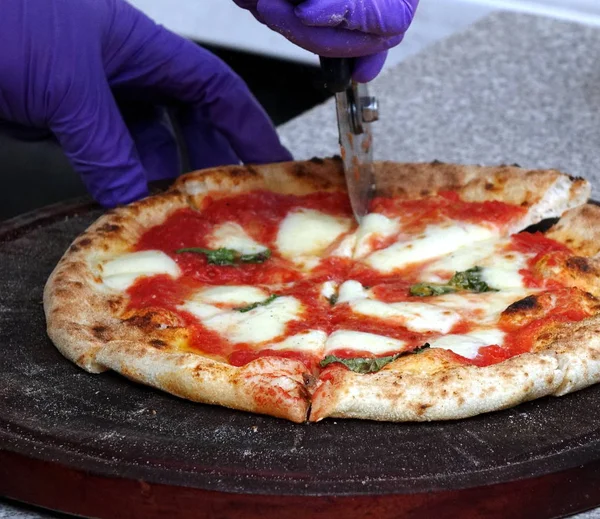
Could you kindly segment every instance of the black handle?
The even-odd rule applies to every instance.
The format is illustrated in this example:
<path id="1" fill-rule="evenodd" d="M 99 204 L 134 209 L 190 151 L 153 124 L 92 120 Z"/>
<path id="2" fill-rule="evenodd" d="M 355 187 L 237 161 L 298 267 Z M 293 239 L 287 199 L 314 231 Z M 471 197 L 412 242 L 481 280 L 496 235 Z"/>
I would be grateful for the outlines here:
<path id="1" fill-rule="evenodd" d="M 353 66 L 353 59 L 349 58 L 338 58 L 320 57 L 321 68 L 325 86 L 328 90 L 334 93 L 345 91 L 350 86 Z M 305 0 L 287 0 L 296 7 Z"/>
<path id="2" fill-rule="evenodd" d="M 350 86 L 351 80 L 353 60 L 349 58 L 334 58 L 320 57 L 320 61 L 322 73 L 326 88 L 330 91 L 334 93 L 345 91 Z"/>

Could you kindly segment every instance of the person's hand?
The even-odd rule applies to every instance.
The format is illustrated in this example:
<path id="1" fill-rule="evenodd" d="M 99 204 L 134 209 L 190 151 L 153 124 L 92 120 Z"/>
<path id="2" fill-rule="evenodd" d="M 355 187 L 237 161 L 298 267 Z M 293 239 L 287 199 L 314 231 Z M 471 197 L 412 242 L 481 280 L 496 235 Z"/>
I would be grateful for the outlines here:
<path id="1" fill-rule="evenodd" d="M 277 162 L 291 159 L 289 152 L 282 146 L 268 117 L 241 79 L 216 56 L 159 26 L 123 0 L 3 0 L 0 12 L 0 119 L 28 127 L 50 129 L 94 198 L 106 207 L 132 201 L 148 194 L 148 181 L 176 176 L 179 171 L 179 152 L 164 107 L 177 101 L 177 122 L 187 147 L 193 169 L 223 164 Z M 142 117 L 128 118 L 127 113 L 119 111 L 114 95 L 136 103 L 143 101 L 152 109 Z"/>
<path id="2" fill-rule="evenodd" d="M 234 0 L 237 5 L 250 11 L 258 20 L 296 44 L 305 49 L 325 57 L 357 57 L 353 77 L 356 81 L 367 82 L 376 77 L 383 67 L 388 50 L 401 42 L 412 21 L 419 0 L 306 0 L 295 7 L 290 0 Z"/>

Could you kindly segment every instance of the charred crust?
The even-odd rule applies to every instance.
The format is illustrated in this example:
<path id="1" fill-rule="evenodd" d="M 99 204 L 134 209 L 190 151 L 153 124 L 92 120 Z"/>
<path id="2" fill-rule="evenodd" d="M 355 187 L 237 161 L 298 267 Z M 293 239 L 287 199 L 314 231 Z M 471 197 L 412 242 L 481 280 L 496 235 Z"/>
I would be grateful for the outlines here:
<path id="1" fill-rule="evenodd" d="M 594 271 L 594 270 L 588 258 L 577 256 L 571 257 L 566 260 L 566 266 L 570 269 L 582 273 L 590 273 Z"/>
<path id="2" fill-rule="evenodd" d="M 110 330 L 107 326 L 103 325 L 97 325 L 92 327 L 92 334 L 97 338 L 103 341 L 109 340 L 110 338 Z"/>
<path id="3" fill-rule="evenodd" d="M 103 233 L 110 233 L 115 232 L 120 230 L 121 228 L 119 225 L 111 223 L 105 223 L 105 224 L 98 228 L 97 231 Z"/>
<path id="4" fill-rule="evenodd" d="M 321 158 L 317 157 L 313 157 L 308 161 L 314 164 L 321 165 L 325 163 L 325 160 Z"/>
<path id="5" fill-rule="evenodd" d="M 540 308 L 540 304 L 536 295 L 530 295 L 509 305 L 503 313 L 508 315 L 522 312 Z"/>
<path id="6" fill-rule="evenodd" d="M 490 191 L 494 189 L 494 184 L 489 182 L 486 182 L 484 186 L 485 190 L 486 190 Z"/>
<path id="7" fill-rule="evenodd" d="M 167 347 L 168 345 L 165 341 L 158 339 L 153 339 L 149 341 L 149 344 L 153 347 L 159 349 L 163 349 Z"/>
<path id="8" fill-rule="evenodd" d="M 248 167 L 233 167 L 229 169 L 227 173 L 231 176 L 235 178 L 240 177 L 251 175 L 253 176 L 257 174 L 256 170 Z"/>
<path id="9" fill-rule="evenodd" d="M 434 166 L 444 165 L 445 163 L 437 159 L 435 159 L 430 163 L 433 167 Z"/>
<path id="10" fill-rule="evenodd" d="M 259 176 L 260 174 L 257 169 L 253 166 L 251 165 L 247 165 L 249 166 L 246 166 L 247 173 L 253 176 Z"/>

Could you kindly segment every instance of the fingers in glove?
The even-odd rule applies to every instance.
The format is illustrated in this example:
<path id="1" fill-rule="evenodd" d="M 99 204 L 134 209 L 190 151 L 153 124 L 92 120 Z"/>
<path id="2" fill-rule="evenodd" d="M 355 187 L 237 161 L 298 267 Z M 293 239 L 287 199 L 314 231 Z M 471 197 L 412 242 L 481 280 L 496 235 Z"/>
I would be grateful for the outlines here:
<path id="1" fill-rule="evenodd" d="M 263 2 L 258 3 L 258 11 L 262 21 L 272 29 L 278 32 L 294 43 L 305 49 L 326 57 L 358 57 L 381 52 L 390 48 L 396 43 L 398 39 L 374 35 L 358 31 L 342 30 L 330 27 L 311 27 L 304 24 L 295 14 L 295 7 L 286 0 L 269 0 L 268 4 Z"/>
<path id="2" fill-rule="evenodd" d="M 150 89 L 159 93 L 187 103 L 204 113 L 212 125 L 229 143 L 239 160 L 248 163 L 284 161 L 291 158 L 289 152 L 282 146 L 269 118 L 242 80 L 223 62 L 211 53 L 157 25 L 139 11 L 124 3 L 122 7 L 121 19 L 113 28 L 112 42 L 120 51 L 112 54 L 108 68 L 110 85 Z"/>
<path id="3" fill-rule="evenodd" d="M 172 123 L 166 109 L 147 102 L 136 101 L 127 96 L 116 95 L 117 101 L 123 118 L 133 138 L 137 151 L 146 174 L 146 178 L 149 182 L 175 177 L 179 175 L 181 171 L 180 153 Z"/>
<path id="4" fill-rule="evenodd" d="M 366 83 L 374 79 L 382 70 L 386 60 L 388 52 L 384 51 L 370 56 L 361 57 L 356 59 L 352 75 L 354 80 L 361 83 Z"/>
<path id="5" fill-rule="evenodd" d="M 393 36 L 404 34 L 408 29 L 413 19 L 418 0 L 305 0 L 295 9 L 295 13 L 304 24 L 312 26 L 327 27 L 337 27 L 382 36 Z M 269 4 L 273 0 L 268 0 Z"/>
<path id="6" fill-rule="evenodd" d="M 177 122 L 187 148 L 189 164 L 192 170 L 225 165 L 239 164 L 240 160 L 227 139 L 217 130 L 203 111 L 195 108 L 186 107 L 176 111 Z"/>
<path id="7" fill-rule="evenodd" d="M 107 83 L 99 79 L 100 75 L 83 75 L 84 81 L 72 86 L 58 104 L 49 121 L 50 128 L 54 133 L 74 168 L 80 175 L 89 192 L 102 205 L 109 207 L 130 202 L 147 195 L 148 191 L 145 173 L 137 154 L 133 140 L 126 127 Z"/>

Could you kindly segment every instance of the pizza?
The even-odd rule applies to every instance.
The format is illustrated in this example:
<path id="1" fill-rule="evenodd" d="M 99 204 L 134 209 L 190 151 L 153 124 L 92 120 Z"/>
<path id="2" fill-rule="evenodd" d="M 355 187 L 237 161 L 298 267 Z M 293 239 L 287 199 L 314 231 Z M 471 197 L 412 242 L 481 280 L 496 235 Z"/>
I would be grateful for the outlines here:
<path id="1" fill-rule="evenodd" d="M 275 416 L 296 422 L 317 421 L 329 417 L 398 421 L 421 421 L 458 419 L 506 408 L 547 395 L 560 396 L 600 382 L 600 208 L 588 202 L 590 183 L 553 170 L 528 170 L 513 166 L 488 167 L 433 164 L 376 163 L 377 190 L 368 215 L 358 224 L 353 219 L 339 159 L 315 160 L 258 166 L 229 166 L 194 172 L 179 178 L 168 191 L 107 212 L 73 242 L 52 273 L 43 292 L 48 334 L 63 355 L 92 374 L 112 369 L 130 379 L 196 402 Z"/>

